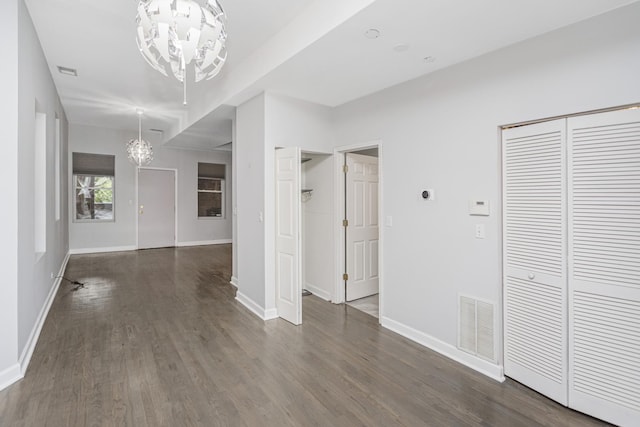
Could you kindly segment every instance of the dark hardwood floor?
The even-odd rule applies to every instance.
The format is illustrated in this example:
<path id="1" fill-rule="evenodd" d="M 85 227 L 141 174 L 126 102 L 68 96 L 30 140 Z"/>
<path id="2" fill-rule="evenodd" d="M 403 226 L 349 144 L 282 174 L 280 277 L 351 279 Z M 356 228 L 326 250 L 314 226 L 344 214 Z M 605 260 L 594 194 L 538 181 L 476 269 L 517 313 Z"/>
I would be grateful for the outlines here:
<path id="1" fill-rule="evenodd" d="M 231 247 L 227 245 L 119 253 L 71 256 L 65 276 L 86 283 L 86 287 L 74 292 L 69 284 L 61 284 L 24 379 L 0 392 L 0 426 L 181 426 L 185 425 L 226 426 L 581 426 L 604 425 L 598 421 L 565 408 L 509 379 L 502 385 L 379 326 L 375 318 L 349 306 L 329 304 L 313 296 L 304 297 L 303 326 L 296 327 L 279 319 L 264 323 L 234 300 L 235 290 L 230 284 Z"/>

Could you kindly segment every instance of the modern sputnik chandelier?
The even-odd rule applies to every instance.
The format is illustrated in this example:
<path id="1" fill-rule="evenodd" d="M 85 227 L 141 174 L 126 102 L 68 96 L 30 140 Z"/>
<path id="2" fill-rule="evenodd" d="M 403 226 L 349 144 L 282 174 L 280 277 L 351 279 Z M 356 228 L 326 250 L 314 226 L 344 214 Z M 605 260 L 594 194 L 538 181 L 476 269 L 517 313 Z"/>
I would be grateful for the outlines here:
<path id="1" fill-rule="evenodd" d="M 139 129 L 138 139 L 132 139 L 127 144 L 127 149 L 128 159 L 138 167 L 149 164 L 153 159 L 153 151 L 150 143 L 142 139 L 141 124 L 143 112 L 141 109 L 135 110 L 138 115 L 138 125 Z"/>
<path id="2" fill-rule="evenodd" d="M 194 0 L 140 0 L 137 13 L 137 41 L 140 52 L 148 63 L 155 69 L 166 76 L 173 74 L 178 81 L 183 82 L 184 102 L 186 106 L 187 65 L 193 63 L 195 81 L 208 80 L 216 76 L 224 65 L 227 55 L 226 46 L 226 15 L 217 0 L 207 0 L 203 7 Z"/>

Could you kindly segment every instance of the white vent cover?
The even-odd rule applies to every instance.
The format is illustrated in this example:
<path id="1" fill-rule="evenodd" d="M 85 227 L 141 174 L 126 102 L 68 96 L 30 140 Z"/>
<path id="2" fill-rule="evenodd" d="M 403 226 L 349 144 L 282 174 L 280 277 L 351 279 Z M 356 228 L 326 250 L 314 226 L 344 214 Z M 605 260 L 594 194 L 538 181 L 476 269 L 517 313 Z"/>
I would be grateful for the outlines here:
<path id="1" fill-rule="evenodd" d="M 459 300 L 458 333 L 458 348 L 464 351 L 491 361 L 495 361 L 494 340 L 494 304 L 489 302 L 479 300 L 471 297 L 460 295 Z"/>

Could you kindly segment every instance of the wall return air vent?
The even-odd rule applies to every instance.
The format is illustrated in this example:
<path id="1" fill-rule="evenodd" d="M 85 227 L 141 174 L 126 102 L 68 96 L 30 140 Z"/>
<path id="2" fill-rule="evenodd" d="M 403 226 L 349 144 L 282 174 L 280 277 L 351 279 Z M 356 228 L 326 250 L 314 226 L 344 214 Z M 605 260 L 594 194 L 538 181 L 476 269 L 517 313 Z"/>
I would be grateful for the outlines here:
<path id="1" fill-rule="evenodd" d="M 495 309 L 495 305 L 489 302 L 480 300 L 467 296 L 459 295 L 458 326 L 458 348 L 466 352 L 490 361 L 495 362 L 495 349 L 494 342 L 495 330 L 494 325 Z"/>

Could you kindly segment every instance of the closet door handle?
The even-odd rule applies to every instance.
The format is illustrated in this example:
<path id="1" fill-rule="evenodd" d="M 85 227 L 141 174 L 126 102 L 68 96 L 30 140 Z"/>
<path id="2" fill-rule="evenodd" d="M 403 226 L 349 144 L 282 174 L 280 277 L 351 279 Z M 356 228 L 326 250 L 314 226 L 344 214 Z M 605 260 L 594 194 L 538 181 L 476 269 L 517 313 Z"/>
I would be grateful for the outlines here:
<path id="1" fill-rule="evenodd" d="M 532 280 L 535 278 L 535 274 L 532 272 L 531 271 L 528 275 L 528 277 L 531 281 Z"/>

